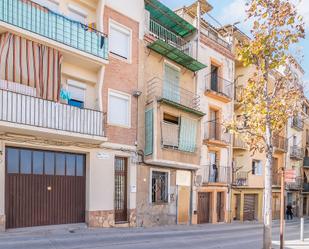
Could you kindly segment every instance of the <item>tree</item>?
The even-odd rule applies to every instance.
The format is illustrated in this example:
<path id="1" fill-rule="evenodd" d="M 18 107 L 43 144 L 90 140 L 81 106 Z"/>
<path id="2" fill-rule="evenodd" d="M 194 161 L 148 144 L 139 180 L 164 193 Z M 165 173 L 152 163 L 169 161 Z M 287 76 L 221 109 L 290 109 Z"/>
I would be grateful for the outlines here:
<path id="1" fill-rule="evenodd" d="M 247 14 L 248 20 L 252 21 L 251 38 L 240 43 L 238 49 L 238 59 L 242 62 L 244 66 L 252 66 L 256 69 L 254 74 L 248 81 L 242 95 L 240 114 L 229 127 L 236 133 L 242 133 L 244 137 L 245 141 L 253 152 L 257 151 L 264 152 L 266 157 L 264 187 L 264 218 L 263 249 L 270 249 L 272 242 L 271 234 L 272 230 L 272 160 L 274 152 L 273 147 L 273 135 L 281 132 L 284 128 L 289 118 L 296 114 L 301 106 L 302 92 L 302 86 L 293 79 L 288 63 L 290 57 L 289 52 L 291 45 L 298 43 L 300 39 L 304 38 L 304 24 L 301 16 L 298 15 L 295 5 L 289 0 L 247 0 Z"/>

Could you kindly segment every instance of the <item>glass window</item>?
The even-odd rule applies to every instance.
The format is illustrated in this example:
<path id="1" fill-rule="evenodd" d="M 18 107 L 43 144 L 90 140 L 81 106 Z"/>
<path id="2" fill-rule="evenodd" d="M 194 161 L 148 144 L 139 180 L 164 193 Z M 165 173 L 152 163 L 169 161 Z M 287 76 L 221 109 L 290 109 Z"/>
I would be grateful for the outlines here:
<path id="1" fill-rule="evenodd" d="M 61 153 L 56 153 L 56 175 L 60 175 L 64 176 L 65 174 L 65 154 Z"/>
<path id="2" fill-rule="evenodd" d="M 74 106 L 81 108 L 84 108 L 85 96 L 85 92 L 86 88 L 85 84 L 76 81 L 70 80 L 68 80 L 68 91 L 70 95 L 70 100 L 69 98 L 68 104 Z"/>
<path id="3" fill-rule="evenodd" d="M 168 173 L 166 172 L 153 171 L 152 174 L 152 203 L 167 203 L 168 201 Z"/>
<path id="4" fill-rule="evenodd" d="M 44 160 L 45 166 L 45 174 L 48 175 L 54 175 L 55 173 L 55 168 L 54 170 L 55 162 L 55 154 L 52 152 L 45 152 L 45 156 Z"/>
<path id="5" fill-rule="evenodd" d="M 69 176 L 74 176 L 75 174 L 75 155 L 73 155 L 67 154 L 66 157 L 66 175 Z"/>
<path id="6" fill-rule="evenodd" d="M 7 151 L 7 172 L 10 173 L 19 173 L 19 150 L 17 149 L 12 148 L 8 148 Z"/>
<path id="7" fill-rule="evenodd" d="M 108 120 L 110 124 L 125 126 L 129 127 L 130 125 L 130 97 L 126 95 L 118 93 L 112 92 L 113 91 L 109 92 L 108 113 Z"/>
<path id="8" fill-rule="evenodd" d="M 32 152 L 29 150 L 25 150 L 21 149 L 20 152 L 20 173 L 23 174 L 31 174 L 32 160 Z"/>
<path id="9" fill-rule="evenodd" d="M 130 53 L 130 45 L 131 47 L 130 40 L 130 30 L 127 29 L 117 25 L 113 23 L 111 23 L 110 27 L 109 40 L 109 44 L 110 52 L 116 55 L 125 59 L 129 59 Z"/>
<path id="10" fill-rule="evenodd" d="M 252 175 L 254 175 L 261 176 L 262 174 L 262 165 L 261 161 L 257 160 L 253 160 L 252 163 Z"/>
<path id="11" fill-rule="evenodd" d="M 33 174 L 35 174 L 42 175 L 43 173 L 43 165 L 44 153 L 40 151 L 33 151 Z"/>
<path id="12" fill-rule="evenodd" d="M 82 155 L 77 155 L 76 158 L 76 176 L 83 176 L 84 174 L 84 156 Z"/>

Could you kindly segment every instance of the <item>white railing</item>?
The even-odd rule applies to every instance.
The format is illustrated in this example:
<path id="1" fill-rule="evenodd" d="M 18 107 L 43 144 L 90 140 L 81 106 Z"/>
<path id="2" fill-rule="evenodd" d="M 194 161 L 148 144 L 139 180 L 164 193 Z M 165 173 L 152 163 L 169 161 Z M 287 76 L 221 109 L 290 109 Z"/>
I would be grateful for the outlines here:
<path id="1" fill-rule="evenodd" d="M 203 165 L 202 167 L 203 173 L 202 175 L 203 181 L 201 182 L 206 183 L 222 183 L 227 184 L 231 183 L 231 167 L 226 166 L 210 165 Z"/>
<path id="2" fill-rule="evenodd" d="M 0 89 L 0 121 L 8 122 L 37 127 L 46 128 L 70 132 L 96 136 L 104 136 L 103 113 L 99 111 L 87 109 L 82 109 L 68 105 L 59 103 L 52 101 L 31 96 Z"/>

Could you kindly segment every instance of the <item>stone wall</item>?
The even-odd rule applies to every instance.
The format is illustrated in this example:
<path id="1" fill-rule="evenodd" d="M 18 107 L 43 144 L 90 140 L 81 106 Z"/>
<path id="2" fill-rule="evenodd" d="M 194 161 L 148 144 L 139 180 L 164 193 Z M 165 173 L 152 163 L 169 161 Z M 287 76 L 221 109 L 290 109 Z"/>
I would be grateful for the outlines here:
<path id="1" fill-rule="evenodd" d="M 114 211 L 112 210 L 108 210 L 110 211 L 86 211 L 86 222 L 89 227 L 102 227 L 106 228 L 110 227 L 114 227 L 115 223 L 114 218 Z"/>

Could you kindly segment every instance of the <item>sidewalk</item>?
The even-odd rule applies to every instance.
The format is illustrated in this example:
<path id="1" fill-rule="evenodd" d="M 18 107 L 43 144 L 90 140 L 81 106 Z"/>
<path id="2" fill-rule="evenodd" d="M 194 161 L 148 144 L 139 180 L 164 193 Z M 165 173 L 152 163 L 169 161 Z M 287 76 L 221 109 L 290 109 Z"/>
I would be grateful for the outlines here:
<path id="1" fill-rule="evenodd" d="M 285 241 L 285 247 L 283 248 L 288 249 L 305 249 L 309 248 L 309 239 L 307 239 L 303 242 L 302 242 L 298 240 L 289 240 Z M 279 241 L 275 241 L 273 242 L 274 248 L 275 249 L 279 249 L 280 243 Z"/>

